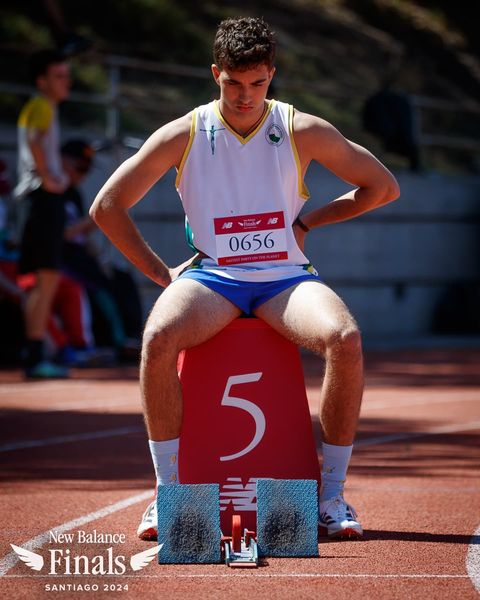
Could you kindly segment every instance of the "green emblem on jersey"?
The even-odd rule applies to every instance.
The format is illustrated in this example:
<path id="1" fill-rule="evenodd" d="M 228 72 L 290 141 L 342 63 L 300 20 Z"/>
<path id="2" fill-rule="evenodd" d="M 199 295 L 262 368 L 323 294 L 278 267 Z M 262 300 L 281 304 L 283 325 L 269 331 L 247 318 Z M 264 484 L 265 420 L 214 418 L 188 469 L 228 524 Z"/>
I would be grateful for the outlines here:
<path id="1" fill-rule="evenodd" d="M 265 135 L 267 142 L 271 145 L 276 146 L 280 146 L 283 142 L 285 138 L 285 131 L 281 126 L 276 124 L 271 124 L 267 129 Z"/>

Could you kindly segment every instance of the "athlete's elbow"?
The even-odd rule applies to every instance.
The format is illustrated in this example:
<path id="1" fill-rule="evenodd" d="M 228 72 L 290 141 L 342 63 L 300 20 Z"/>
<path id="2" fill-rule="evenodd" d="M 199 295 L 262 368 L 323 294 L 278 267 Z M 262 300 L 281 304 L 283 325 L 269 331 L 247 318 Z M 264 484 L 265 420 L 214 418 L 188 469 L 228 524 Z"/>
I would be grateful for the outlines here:
<path id="1" fill-rule="evenodd" d="M 400 189 L 399 185 L 397 181 L 392 174 L 384 185 L 378 206 L 382 206 L 392 202 L 396 200 L 400 197 Z"/>
<path id="2" fill-rule="evenodd" d="M 103 198 L 97 196 L 97 197 L 92 204 L 89 210 L 89 214 L 91 218 L 98 226 L 102 228 L 103 223 L 108 219 L 108 205 Z"/>
<path id="3" fill-rule="evenodd" d="M 89 209 L 89 215 L 94 222 L 98 225 L 100 224 L 99 222 L 100 214 L 101 210 L 98 202 L 95 200 Z"/>

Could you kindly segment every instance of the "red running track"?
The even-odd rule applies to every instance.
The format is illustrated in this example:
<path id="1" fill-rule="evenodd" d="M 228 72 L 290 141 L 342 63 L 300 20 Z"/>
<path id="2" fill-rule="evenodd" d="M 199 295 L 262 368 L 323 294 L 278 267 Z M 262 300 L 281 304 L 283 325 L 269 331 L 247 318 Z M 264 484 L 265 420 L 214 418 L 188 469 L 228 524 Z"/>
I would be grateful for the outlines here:
<path id="1" fill-rule="evenodd" d="M 368 353 L 366 391 L 359 432 L 347 483 L 346 497 L 357 509 L 366 532 L 364 542 L 330 542 L 322 537 L 318 559 L 267 559 L 258 570 L 231 570 L 223 565 L 161 566 L 152 562 L 136 573 L 127 565 L 131 556 L 154 546 L 137 540 L 135 533 L 139 518 L 151 496 L 152 470 L 142 422 L 136 369 L 76 371 L 71 381 L 24 383 L 18 371 L 0 372 L 1 441 L 0 542 L 0 597 L 13 599 L 62 598 L 136 598 L 140 595 L 157 598 L 228 599 L 251 597 L 280 599 L 329 598 L 474 599 L 480 589 L 480 443 L 480 350 L 422 351 Z M 91 567 L 107 559 L 109 546 L 112 559 L 125 556 L 126 573 L 107 576 L 49 575 L 51 550 L 58 560 L 57 573 L 66 571 L 66 557 L 85 555 Z M 309 355 L 303 359 L 312 412 L 318 399 L 322 367 Z M 9 543 L 29 549 L 46 559 L 44 568 L 36 572 L 18 560 Z M 118 534 L 115 543 L 87 542 L 86 534 Z M 73 537 L 54 541 L 50 532 L 55 529 Z"/>

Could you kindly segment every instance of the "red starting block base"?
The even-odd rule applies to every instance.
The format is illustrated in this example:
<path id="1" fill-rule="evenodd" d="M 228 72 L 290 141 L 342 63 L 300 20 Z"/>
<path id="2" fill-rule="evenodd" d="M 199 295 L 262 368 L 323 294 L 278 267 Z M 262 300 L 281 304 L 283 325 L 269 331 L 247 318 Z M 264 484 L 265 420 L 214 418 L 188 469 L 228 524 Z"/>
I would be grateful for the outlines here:
<path id="1" fill-rule="evenodd" d="M 256 530 L 256 479 L 261 478 L 290 479 L 316 479 L 320 484 L 320 473 L 299 352 L 296 346 L 282 337 L 260 319 L 241 318 L 234 321 L 216 336 L 202 345 L 182 352 L 178 365 L 184 400 L 184 412 L 179 454 L 179 477 L 181 483 L 216 483 L 220 484 L 221 524 L 223 535 L 231 535 L 232 514 L 241 514 L 242 525 L 250 530 Z"/>

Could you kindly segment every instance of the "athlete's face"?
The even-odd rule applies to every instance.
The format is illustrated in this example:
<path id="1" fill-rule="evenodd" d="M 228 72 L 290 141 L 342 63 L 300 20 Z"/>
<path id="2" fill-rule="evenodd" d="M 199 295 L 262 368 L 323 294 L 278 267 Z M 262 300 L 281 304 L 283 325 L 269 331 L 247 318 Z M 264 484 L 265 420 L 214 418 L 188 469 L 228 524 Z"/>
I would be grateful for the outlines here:
<path id="1" fill-rule="evenodd" d="M 212 65 L 212 71 L 214 78 L 220 89 L 220 109 L 227 120 L 231 119 L 245 121 L 257 119 L 263 111 L 268 88 L 275 71 L 274 67 L 270 69 L 266 64 L 261 64 L 246 70 L 239 71 L 237 70 L 221 69 L 216 65 Z"/>
<path id="2" fill-rule="evenodd" d="M 70 92 L 71 82 L 69 65 L 66 63 L 54 63 L 49 66 L 47 72 L 38 78 L 37 82 L 38 88 L 43 94 L 55 102 L 60 102 L 66 99 Z"/>

